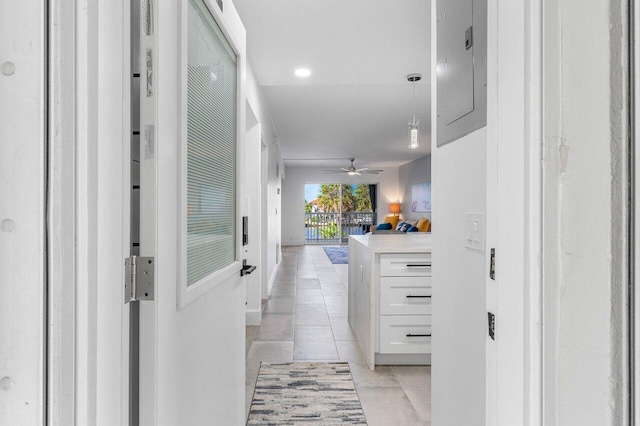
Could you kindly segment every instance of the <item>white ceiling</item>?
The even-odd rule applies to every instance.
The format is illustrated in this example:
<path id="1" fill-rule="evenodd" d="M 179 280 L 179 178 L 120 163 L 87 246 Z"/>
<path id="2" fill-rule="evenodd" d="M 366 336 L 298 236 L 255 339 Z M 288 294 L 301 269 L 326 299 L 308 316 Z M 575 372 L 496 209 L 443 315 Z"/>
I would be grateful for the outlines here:
<path id="1" fill-rule="evenodd" d="M 357 167 L 398 166 L 430 153 L 430 3 L 422 0 L 233 0 L 247 29 L 247 45 L 249 60 L 267 99 L 283 154 L 287 165 L 347 166 L 339 160 L 311 161 L 293 161 L 297 159 L 347 158 L 354 155 Z M 420 122 L 420 147 L 414 151 L 408 148 L 408 123 L 412 115 L 412 84 L 406 81 L 407 74 L 421 72 L 424 78 L 416 84 L 416 115 Z M 302 67 L 310 69 L 313 75 L 305 79 L 294 76 L 294 70 Z"/>

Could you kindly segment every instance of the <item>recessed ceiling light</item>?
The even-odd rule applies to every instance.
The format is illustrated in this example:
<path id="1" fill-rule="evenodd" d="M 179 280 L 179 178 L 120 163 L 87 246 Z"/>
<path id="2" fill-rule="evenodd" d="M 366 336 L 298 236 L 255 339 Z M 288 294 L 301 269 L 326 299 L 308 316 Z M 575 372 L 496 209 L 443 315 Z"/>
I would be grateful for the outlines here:
<path id="1" fill-rule="evenodd" d="M 295 69 L 295 75 L 299 77 L 307 77 L 311 75 L 311 71 L 308 69 L 305 68 Z"/>

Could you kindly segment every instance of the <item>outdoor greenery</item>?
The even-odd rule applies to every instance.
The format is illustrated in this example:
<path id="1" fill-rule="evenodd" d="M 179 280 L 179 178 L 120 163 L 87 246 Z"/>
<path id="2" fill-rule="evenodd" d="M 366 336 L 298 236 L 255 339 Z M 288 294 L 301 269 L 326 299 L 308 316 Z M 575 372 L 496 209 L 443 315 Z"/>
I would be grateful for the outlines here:
<path id="1" fill-rule="evenodd" d="M 322 238 L 325 239 L 332 239 L 336 237 L 339 231 L 337 224 L 333 222 L 328 225 L 327 226 L 320 229 L 320 233 Z"/>
<path id="2" fill-rule="evenodd" d="M 306 218 L 305 227 L 307 227 L 307 240 L 325 240 L 346 239 L 350 233 L 350 228 L 365 229 L 361 226 L 371 219 L 372 205 L 368 184 L 321 184 L 316 186 L 317 199 L 311 201 L 305 198 L 305 212 L 309 213 Z M 309 192 L 306 197 L 315 196 L 313 192 Z M 356 213 L 347 216 L 346 213 Z"/>
<path id="3" fill-rule="evenodd" d="M 359 184 L 355 185 L 345 184 L 322 184 L 320 187 L 320 193 L 317 199 L 317 203 L 318 211 L 327 213 L 336 212 L 340 212 L 341 199 L 342 194 L 342 212 L 368 212 L 372 211 L 371 200 L 368 184 Z M 313 211 L 313 205 L 307 200 L 305 200 L 305 212 L 309 213 Z"/>

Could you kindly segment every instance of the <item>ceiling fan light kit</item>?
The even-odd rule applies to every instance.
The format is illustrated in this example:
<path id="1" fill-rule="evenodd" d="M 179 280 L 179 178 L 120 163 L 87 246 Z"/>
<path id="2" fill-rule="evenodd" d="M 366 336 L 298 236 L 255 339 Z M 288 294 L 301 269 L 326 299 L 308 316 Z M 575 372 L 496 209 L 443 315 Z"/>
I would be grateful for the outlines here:
<path id="1" fill-rule="evenodd" d="M 408 122 L 409 130 L 409 148 L 414 149 L 419 146 L 418 136 L 419 132 L 419 120 L 416 120 L 415 113 L 415 82 L 422 80 L 422 75 L 419 73 L 412 73 L 407 76 L 407 80 L 413 84 L 413 115 L 412 120 Z"/>
<path id="2" fill-rule="evenodd" d="M 332 173 L 345 173 L 351 176 L 360 176 L 364 174 L 372 174 L 374 175 L 383 172 L 381 169 L 373 170 L 369 168 L 364 168 L 356 169 L 354 165 L 355 158 L 351 157 L 350 160 L 351 164 L 349 168 L 333 169 L 327 169 L 323 172 Z"/>

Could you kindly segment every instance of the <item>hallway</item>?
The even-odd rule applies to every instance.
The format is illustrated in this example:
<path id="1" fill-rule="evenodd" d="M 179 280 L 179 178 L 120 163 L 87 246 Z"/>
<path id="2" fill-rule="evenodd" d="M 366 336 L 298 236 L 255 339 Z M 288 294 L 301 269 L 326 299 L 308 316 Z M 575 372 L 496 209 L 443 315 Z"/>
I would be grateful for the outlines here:
<path id="1" fill-rule="evenodd" d="M 284 247 L 282 261 L 269 299 L 265 305 L 261 326 L 247 326 L 246 407 L 248 411 L 261 361 L 276 362 L 307 361 L 345 361 L 349 363 L 355 384 L 369 425 L 431 425 L 430 393 L 431 367 L 397 366 L 378 366 L 374 372 L 369 370 L 347 319 L 348 309 L 348 265 L 332 265 L 321 246 Z"/>

